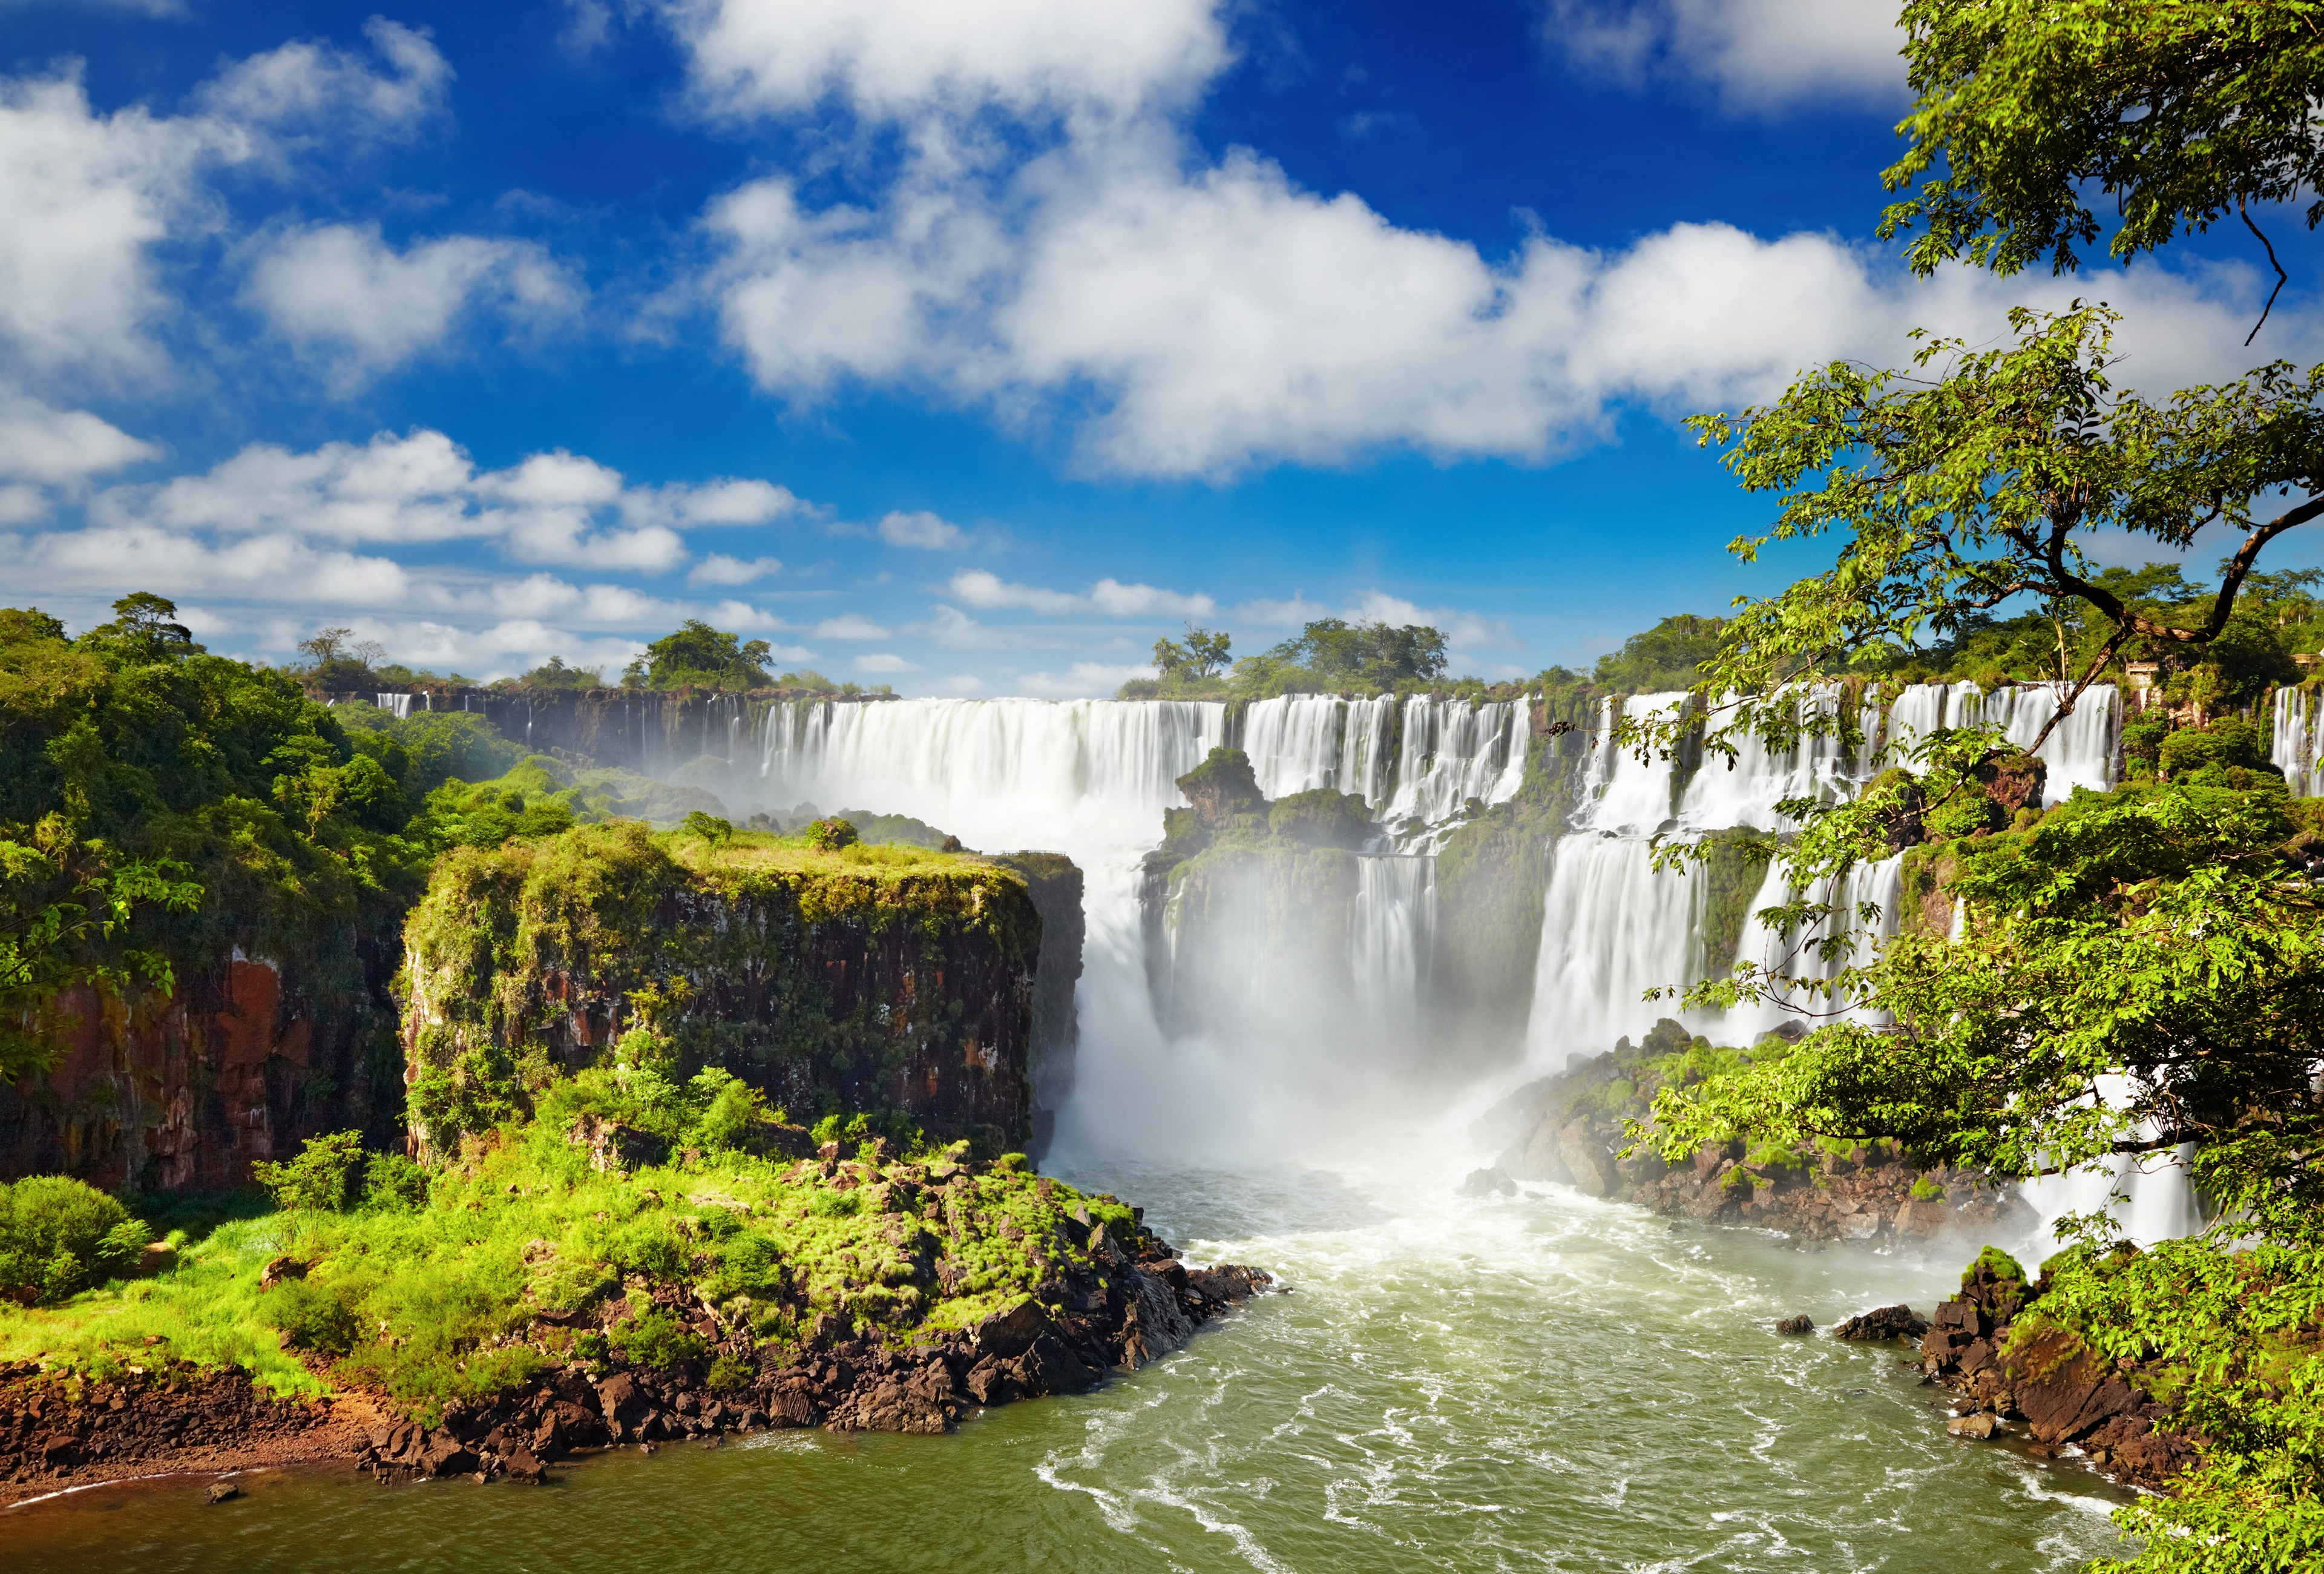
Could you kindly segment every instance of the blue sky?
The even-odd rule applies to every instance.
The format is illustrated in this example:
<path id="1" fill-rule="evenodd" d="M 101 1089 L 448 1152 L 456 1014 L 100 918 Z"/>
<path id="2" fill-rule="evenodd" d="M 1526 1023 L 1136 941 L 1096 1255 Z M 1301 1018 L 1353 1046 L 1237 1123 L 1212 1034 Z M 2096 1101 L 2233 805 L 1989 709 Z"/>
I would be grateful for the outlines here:
<path id="1" fill-rule="evenodd" d="M 1323 613 L 1434 620 L 1452 634 L 1458 669 L 1504 677 L 1589 659 L 1667 611 L 1711 611 L 1813 564 L 1736 565 L 1722 546 L 1763 514 L 1675 425 L 1685 412 L 1769 397 L 1798 366 L 1840 356 L 1892 362 L 1915 323 L 1988 339 L 2010 303 L 2100 294 L 2126 310 L 2131 381 L 2159 387 L 2237 372 L 2262 289 L 2254 245 L 2222 233 L 2155 264 L 2068 279 L 1906 278 L 1873 236 L 1904 85 L 1883 8 L 1833 0 L 1555 0 L 1428 6 L 1193 0 L 546 0 L 372 7 L 188 0 L 0 0 L 0 563 L 9 593 L 84 626 L 132 588 L 171 595 L 214 649 L 281 660 L 318 625 L 346 625 L 410 663 L 492 678 L 557 656 L 610 668 L 688 615 L 771 641 L 784 663 L 925 694 L 1106 693 L 1190 617 L 1257 651 Z M 2294 282 L 2256 352 L 2318 360 L 2314 245 L 2277 219 Z"/>

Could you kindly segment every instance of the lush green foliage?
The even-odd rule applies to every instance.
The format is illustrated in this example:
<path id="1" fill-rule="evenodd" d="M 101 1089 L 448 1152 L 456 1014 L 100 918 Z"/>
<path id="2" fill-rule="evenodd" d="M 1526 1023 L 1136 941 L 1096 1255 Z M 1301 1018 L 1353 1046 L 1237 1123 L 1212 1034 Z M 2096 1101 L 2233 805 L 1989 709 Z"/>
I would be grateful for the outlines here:
<path id="1" fill-rule="evenodd" d="M 1902 13 L 1915 106 L 1900 128 L 1912 145 L 1884 178 L 1889 188 L 1910 192 L 1883 217 L 1884 237 L 1919 232 L 1907 255 L 1924 273 L 1958 256 L 2006 273 L 2043 260 L 2066 272 L 2102 231 L 2091 199 L 2100 199 L 2117 221 L 2107 250 L 2123 259 L 2254 208 L 2310 197 L 2309 226 L 2324 218 L 2318 194 L 2324 144 L 2313 107 L 2324 95 L 2324 40 L 2313 0 L 1910 0 Z"/>
<path id="2" fill-rule="evenodd" d="M 744 690 L 770 687 L 774 680 L 766 666 L 771 648 L 766 640 L 741 641 L 735 634 L 716 630 L 699 619 L 687 619 L 677 631 L 648 644 L 645 654 L 632 662 L 623 674 L 623 685 L 658 690 L 691 686 L 722 690 Z"/>
<path id="3" fill-rule="evenodd" d="M 540 1118 L 502 1126 L 465 1162 L 438 1171 L 423 1201 L 372 1193 L 356 1209 L 226 1219 L 185 1243 L 178 1264 L 153 1279 L 85 1292 L 53 1310 L 0 1310 L 0 1359 L 34 1355 L 101 1371 L 143 1356 L 151 1338 L 173 1356 L 245 1367 L 285 1394 L 366 1384 L 424 1406 L 519 1384 L 551 1361 L 589 1360 L 596 1338 L 541 1320 L 627 1300 L 611 1338 L 633 1359 L 683 1366 L 702 1356 L 682 1327 L 646 1308 L 645 1291 L 665 1287 L 699 1292 L 765 1340 L 788 1342 L 819 1312 L 909 1331 L 965 1326 L 1055 1282 L 1065 1266 L 1097 1266 L 1071 1215 L 1108 1226 L 1118 1241 L 1135 1241 L 1140 1230 L 1127 1207 L 1031 1174 L 1016 1154 L 972 1164 L 964 1143 L 936 1150 L 890 1138 L 894 1122 L 863 1122 L 861 1156 L 832 1167 L 762 1160 L 726 1146 L 623 1174 L 598 1171 L 564 1133 L 584 1106 L 633 1125 L 667 1124 L 659 1097 L 607 1072 L 549 1090 Z M 261 1266 L 289 1250 L 306 1272 L 262 1292 Z"/>
<path id="4" fill-rule="evenodd" d="M 332 710 L 310 703 L 286 676 L 206 653 L 167 619 L 168 602 L 144 595 L 124 599 L 118 619 L 69 641 L 55 620 L 28 610 L 0 612 L 0 1073 L 42 1063 L 53 1050 L 59 993 L 77 986 L 168 987 L 177 968 L 212 967 L 233 948 L 302 965 L 306 986 L 319 993 L 360 990 L 350 931 L 390 932 L 425 870 L 426 847 L 402 836 L 410 801 L 378 757 L 355 749 Z"/>
<path id="5" fill-rule="evenodd" d="M 280 1162 L 258 1162 L 252 1166 L 254 1179 L 283 1209 L 340 1210 L 347 1205 L 355 1171 L 362 1159 L 362 1134 L 355 1130 L 309 1138 L 299 1155 Z"/>
<path id="6" fill-rule="evenodd" d="M 1163 638 L 1157 641 L 1153 652 L 1154 664 L 1164 680 L 1177 677 L 1196 681 L 1206 679 L 1224 670 L 1230 662 L 1231 636 L 1225 633 L 1203 629 L 1189 624 L 1184 643 Z"/>
<path id="7" fill-rule="evenodd" d="M 0 1299 L 39 1303 L 58 1301 L 91 1283 L 128 1273 L 137 1266 L 149 1236 L 145 1224 L 131 1216 L 122 1202 L 77 1179 L 52 1176 L 26 1178 L 13 1184 L 0 1183 Z"/>
<path id="8" fill-rule="evenodd" d="M 1683 614 L 1662 618 L 1653 628 L 1629 636 L 1619 649 L 1599 658 L 1594 678 L 1598 687 L 1609 692 L 1645 693 L 1692 689 L 1701 679 L 1701 666 L 1717 655 L 1724 620 Z"/>

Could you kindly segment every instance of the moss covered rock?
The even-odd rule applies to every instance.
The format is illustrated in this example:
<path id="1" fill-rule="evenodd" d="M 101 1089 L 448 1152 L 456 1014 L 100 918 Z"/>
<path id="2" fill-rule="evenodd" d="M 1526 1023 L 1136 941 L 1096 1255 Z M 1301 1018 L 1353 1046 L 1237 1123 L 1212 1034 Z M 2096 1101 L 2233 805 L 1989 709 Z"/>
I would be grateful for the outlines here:
<path id="1" fill-rule="evenodd" d="M 1023 873 L 981 858 L 910 848 L 852 846 L 832 851 L 749 831 L 715 842 L 626 823 L 582 827 L 541 842 L 455 851 L 442 861 L 407 926 L 403 1029 L 413 1130 L 439 1152 L 523 1110 L 556 1073 L 610 1061 L 626 1049 L 659 1057 L 655 1073 L 681 1080 L 708 1067 L 731 1072 L 799 1120 L 842 1111 L 898 1110 L 936 1134 L 990 1134 L 996 1144 L 1015 1146 L 1028 1132 L 1031 1007 L 1043 930 Z"/>

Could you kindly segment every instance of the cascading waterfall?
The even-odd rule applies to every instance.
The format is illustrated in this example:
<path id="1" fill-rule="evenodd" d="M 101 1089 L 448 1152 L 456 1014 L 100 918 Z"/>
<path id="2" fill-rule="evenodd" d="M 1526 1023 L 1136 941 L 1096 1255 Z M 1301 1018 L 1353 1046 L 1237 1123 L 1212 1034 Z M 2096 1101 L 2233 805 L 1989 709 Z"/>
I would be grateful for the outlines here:
<path id="1" fill-rule="evenodd" d="M 1675 713 L 1688 699 L 1672 692 L 1606 702 L 1585 770 L 1572 829 L 1554 843 L 1526 1048 L 1535 1075 L 1641 1034 L 1658 1016 L 1678 1016 L 1697 1031 L 1743 1042 L 1798 1014 L 1784 1005 L 1868 1019 L 1870 1013 L 1844 1000 L 1765 1001 L 1726 1014 L 1687 1014 L 1641 997 L 1649 987 L 1690 986 L 1705 977 L 1706 876 L 1699 871 L 1655 868 L 1655 838 L 1739 829 L 1779 832 L 1789 828 L 1774 807 L 1787 798 L 1834 801 L 1939 727 L 1999 726 L 2018 747 L 2029 745 L 2060 705 L 2059 685 L 2020 685 L 1988 695 L 1973 684 L 1908 686 L 1883 715 L 1869 706 L 1857 718 L 1863 742 L 1853 751 L 1836 736 L 1803 736 L 1788 751 L 1738 737 L 1733 765 L 1713 754 L 1685 777 L 1682 759 L 1641 757 L 1614 743 L 1616 718 Z M 1877 940 L 1895 934 L 1902 915 L 1902 856 L 1862 866 L 1804 894 L 1836 912 L 1812 934 L 1787 938 L 1758 921 L 1758 912 L 1787 903 L 1793 892 L 1774 863 L 1753 900 L 1737 955 L 1797 978 L 1830 980 L 1844 968 L 1870 961 Z M 2112 1177 L 2069 1176 L 2029 1187 L 2027 1196 L 2047 1223 L 2063 1212 L 2101 1206 L 2117 1184 L 2128 1196 L 2120 1211 L 2134 1239 L 2185 1234 L 2200 1221 L 2182 1154 L 2181 1163 L 2122 1162 Z M 2103 792 L 2113 784 L 2123 712 L 2117 690 L 2097 684 L 2035 752 L 2050 766 L 2044 801 L 2060 802 L 2078 786 Z M 2278 764 L 2294 758 L 2314 770 L 2310 714 L 2278 700 Z M 1801 696 L 1802 710 L 1836 716 L 1842 691 L 1821 688 Z M 1824 959 L 1808 947 L 1836 929 L 1856 942 L 1846 953 Z M 1868 922 L 1858 912 L 1867 903 L 1878 911 Z"/>
<path id="2" fill-rule="evenodd" d="M 1394 1032 L 1408 1033 L 1418 1027 L 1434 915 L 1434 859 L 1423 856 L 1365 856 L 1358 861 L 1359 884 L 1351 931 L 1351 968 L 1360 1009 Z"/>
<path id="3" fill-rule="evenodd" d="M 2294 796 L 2324 795 L 2324 761 L 2319 761 L 2319 745 L 2324 743 L 2316 699 L 2294 687 L 2277 689 L 2273 698 L 2271 762 L 2284 772 L 2289 791 Z"/>
<path id="4" fill-rule="evenodd" d="M 377 708 L 391 710 L 395 719 L 400 721 L 409 718 L 414 696 L 409 693 L 378 693 L 374 696 Z"/>
<path id="5" fill-rule="evenodd" d="M 1447 819 L 1471 797 L 1491 804 L 1514 796 L 1522 782 L 1531 701 L 1474 702 L 1465 699 L 1443 701 L 1416 695 L 1406 700 L 1402 714 L 1403 732 L 1396 793 L 1387 810 L 1391 818 L 1433 824 Z"/>

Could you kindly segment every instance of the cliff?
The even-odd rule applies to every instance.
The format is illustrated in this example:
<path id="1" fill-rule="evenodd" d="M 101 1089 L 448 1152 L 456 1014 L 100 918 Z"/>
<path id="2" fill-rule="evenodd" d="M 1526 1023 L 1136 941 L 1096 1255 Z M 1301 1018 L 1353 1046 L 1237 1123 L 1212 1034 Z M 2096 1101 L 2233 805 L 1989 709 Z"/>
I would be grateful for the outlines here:
<path id="1" fill-rule="evenodd" d="M 1031 1042 L 1028 1071 L 1031 1103 L 1031 1132 L 1027 1152 L 1036 1162 L 1047 1152 L 1056 1116 L 1072 1089 L 1079 1040 L 1075 986 L 1082 974 L 1085 931 L 1084 873 L 1063 854 L 1025 852 L 1000 856 L 995 861 L 1023 875 L 1042 926 L 1031 1008 Z"/>
<path id="2" fill-rule="evenodd" d="M 375 1143 L 390 1142 L 399 1126 L 401 1094 L 385 957 L 348 931 L 338 938 L 369 986 L 349 988 L 343 970 L 232 956 L 219 965 L 179 976 L 173 994 L 142 991 L 128 998 L 75 988 L 56 1001 L 48 1033 L 57 1056 L 46 1069 L 0 1083 L 0 1180 L 32 1174 L 70 1174 L 106 1189 L 164 1191 L 230 1189 L 247 1183 L 253 1161 L 281 1160 L 318 1132 L 358 1128 Z"/>
<path id="3" fill-rule="evenodd" d="M 827 852 L 745 832 L 721 845 L 626 822 L 578 828 L 550 839 L 447 855 L 408 923 L 403 1032 L 413 1134 L 425 1148 L 444 1152 L 521 1107 L 555 1074 L 608 1061 L 634 1028 L 668 1051 L 677 1078 L 715 1067 L 738 1078 L 800 1120 L 842 1112 L 896 1112 L 936 1135 L 982 1135 L 997 1146 L 1017 1146 L 1030 1134 L 1034 1005 L 1044 927 L 1024 874 L 984 858 L 912 848 L 854 847 Z"/>

